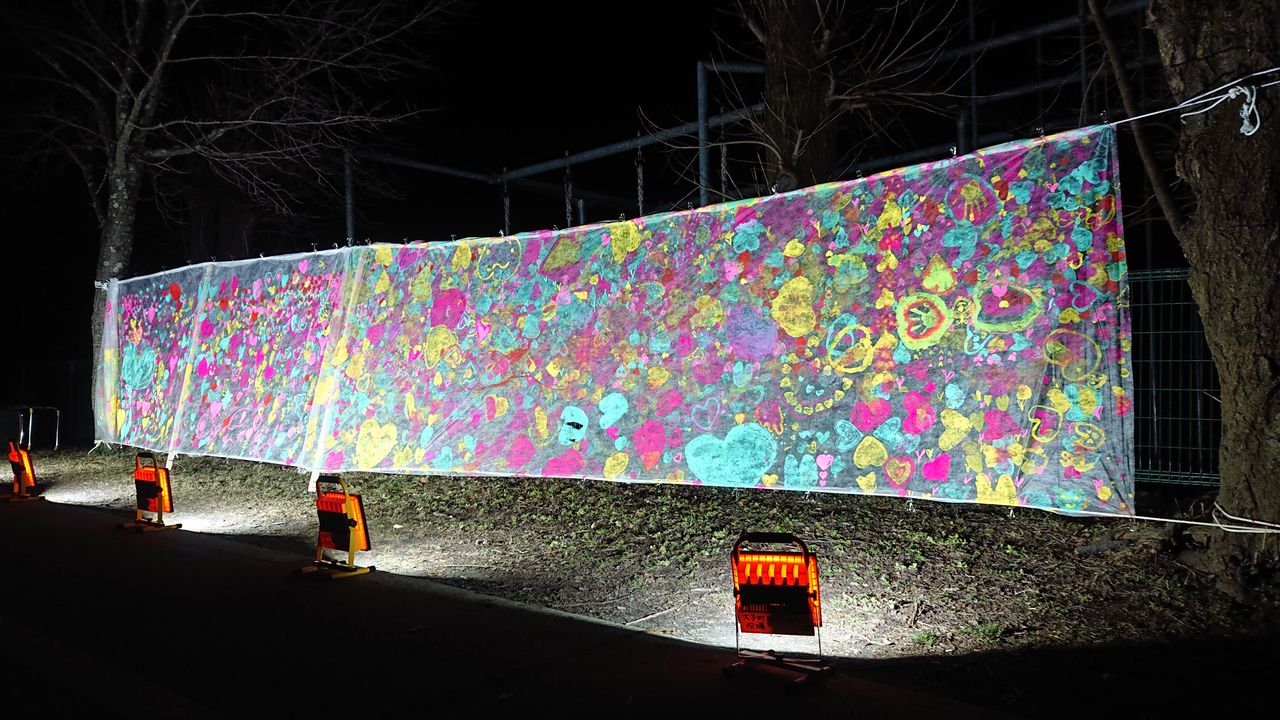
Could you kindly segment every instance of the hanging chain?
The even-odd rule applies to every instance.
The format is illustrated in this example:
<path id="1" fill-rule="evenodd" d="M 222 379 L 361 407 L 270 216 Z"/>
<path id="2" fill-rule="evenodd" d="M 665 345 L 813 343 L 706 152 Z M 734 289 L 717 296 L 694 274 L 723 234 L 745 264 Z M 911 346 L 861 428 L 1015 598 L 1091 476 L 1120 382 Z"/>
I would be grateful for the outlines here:
<path id="1" fill-rule="evenodd" d="M 638 216 L 644 216 L 644 161 L 642 149 L 638 147 L 636 153 L 635 161 L 637 192 L 637 200 Z"/>
<path id="2" fill-rule="evenodd" d="M 504 226 L 503 229 L 503 234 L 508 236 L 511 232 L 510 219 L 510 200 L 508 184 L 505 178 L 502 183 L 503 219 Z M 505 166 L 503 169 L 503 176 L 507 172 Z"/>
<path id="3" fill-rule="evenodd" d="M 564 179 L 565 208 L 566 228 L 574 226 L 573 217 L 573 184 L 570 166 L 566 165 Z"/>
<path id="4" fill-rule="evenodd" d="M 728 200 L 728 165 L 727 161 L 728 149 L 728 145 L 724 140 L 723 132 L 721 135 L 720 154 L 720 165 L 719 169 L 720 175 L 720 188 L 722 196 L 722 200 Z"/>

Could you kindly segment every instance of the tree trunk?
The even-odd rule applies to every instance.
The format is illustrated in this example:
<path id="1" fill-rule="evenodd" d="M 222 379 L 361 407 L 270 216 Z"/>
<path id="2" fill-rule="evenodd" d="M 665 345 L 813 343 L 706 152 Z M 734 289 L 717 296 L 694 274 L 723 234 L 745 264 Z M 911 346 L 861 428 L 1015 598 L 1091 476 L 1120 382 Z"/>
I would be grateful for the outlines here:
<path id="1" fill-rule="evenodd" d="M 781 192 L 830 180 L 835 159 L 835 129 L 831 121 L 829 98 L 832 88 L 831 69 L 820 42 L 824 24 L 823 13 L 832 12 L 827 3 L 810 0 L 763 0 L 760 5 L 764 27 L 766 48 L 764 134 L 772 149 L 766 161 L 767 182 Z"/>
<path id="2" fill-rule="evenodd" d="M 109 280 L 120 277 L 126 269 L 132 250 L 141 174 L 137 168 L 127 163 L 120 163 L 111 171 L 105 213 L 105 221 L 101 229 L 99 258 L 95 275 L 96 285 L 91 323 L 93 346 L 93 363 L 99 363 L 101 358 L 103 322 L 107 294 L 103 285 Z"/>
<path id="3" fill-rule="evenodd" d="M 1190 285 L 1204 322 L 1206 337 L 1222 383 L 1221 489 L 1217 500 L 1227 513 L 1280 524 L 1280 118 L 1274 117 L 1275 88 L 1257 93 L 1262 126 L 1252 137 L 1241 135 L 1240 97 L 1206 113 L 1186 118 L 1177 157 L 1177 173 L 1194 195 L 1197 207 L 1178 237 L 1191 268 Z M 1280 5 L 1273 0 L 1155 0 L 1148 18 L 1158 40 L 1161 58 L 1172 93 L 1178 101 L 1215 88 L 1232 79 L 1273 66 L 1280 55 Z M 1273 535 L 1228 534 L 1210 549 L 1215 559 L 1248 575 L 1280 569 L 1280 552 Z M 1245 82 L 1257 84 L 1276 79 L 1274 75 Z"/>

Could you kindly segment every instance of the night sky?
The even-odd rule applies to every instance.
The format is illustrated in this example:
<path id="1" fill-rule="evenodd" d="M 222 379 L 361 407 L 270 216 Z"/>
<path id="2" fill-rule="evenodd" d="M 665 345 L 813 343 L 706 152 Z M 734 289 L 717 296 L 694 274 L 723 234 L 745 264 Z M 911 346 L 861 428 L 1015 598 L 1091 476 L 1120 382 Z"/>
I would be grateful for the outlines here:
<path id="1" fill-rule="evenodd" d="M 400 155 L 474 172 L 494 173 L 635 137 L 639 131 L 696 120 L 695 64 L 699 59 L 748 60 L 746 31 L 726 9 L 731 3 L 661 1 L 625 6 L 606 2 L 577 7 L 551 3 L 474 3 L 420 42 L 434 72 L 397 88 L 402 100 L 430 111 L 394 137 Z M 98 236 L 82 180 L 74 169 L 53 163 L 33 163 L 24 153 L 23 140 L 7 135 L 3 155 L 9 163 L 0 202 L 8 237 L 5 243 L 11 332 L 0 385 L 0 405 L 51 404 L 64 408 L 69 436 L 88 440 L 92 432 L 88 401 L 90 333 L 88 320 Z M 362 171 L 375 173 L 395 188 L 399 197 L 374 199 L 357 187 L 357 241 L 447 240 L 456 237 L 495 235 L 503 225 L 500 187 L 362 161 Z M 659 202 L 680 207 L 698 200 L 691 176 L 695 153 L 650 147 L 645 150 L 647 213 Z M 1039 115 L 1077 111 L 1081 101 L 1069 91 L 1021 99 L 1016 106 L 984 110 L 989 130 L 1000 129 L 1011 138 L 1031 136 Z M 573 169 L 575 188 L 635 199 L 634 152 Z M 564 198 L 511 188 L 512 230 L 522 231 L 564 226 Z M 1010 14 L 982 2 L 974 31 L 982 38 L 1044 20 L 1075 15 L 1075 1 Z M 1025 44 L 983 56 L 979 91 L 1034 80 Z M 899 125 L 884 150 L 898 151 L 954 141 L 951 119 Z M 319 248 L 346 241 L 342 205 L 336 197 L 331 208 L 311 208 L 321 219 L 311 231 Z M 1 85 L 18 111 L 34 90 L 6 72 Z M 153 253 L 135 259 L 135 272 L 150 272 L 177 264 L 171 254 Z M 635 209 L 587 205 L 587 222 L 635 215 Z M 140 230 L 139 246 L 157 247 L 172 241 L 161 226 Z M 1066 58 L 1076 48 L 1074 34 L 1045 45 L 1046 53 Z M 711 113 L 734 104 L 723 88 L 712 98 Z M 1096 103 L 1119 103 L 1101 87 L 1092 90 Z M 554 171 L 535 178 L 559 187 L 563 171 Z M 961 12 L 956 36 L 963 42 L 967 29 Z M 744 95 L 760 92 L 744 79 Z M 1070 64 L 1046 72 L 1070 72 Z M 1130 223 L 1131 253 L 1136 231 Z"/>

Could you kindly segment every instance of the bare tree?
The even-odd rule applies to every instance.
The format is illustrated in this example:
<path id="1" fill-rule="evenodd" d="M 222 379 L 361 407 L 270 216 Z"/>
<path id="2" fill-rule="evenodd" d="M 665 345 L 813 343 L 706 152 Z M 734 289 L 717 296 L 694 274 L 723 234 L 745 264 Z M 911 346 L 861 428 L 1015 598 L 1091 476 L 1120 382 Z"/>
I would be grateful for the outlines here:
<path id="1" fill-rule="evenodd" d="M 203 172 L 278 213 L 292 213 L 311 190 L 334 190 L 326 164 L 368 134 L 413 112 L 374 100 L 371 90 L 423 67 L 411 32 L 434 23 L 448 8 L 449 0 L 367 2 L 272 0 L 77 0 L 61 5 L 8 10 L 7 24 L 32 57 L 32 79 L 47 88 L 47 101 L 27 114 L 40 126 L 40 137 L 71 160 L 81 172 L 100 231 L 96 279 L 102 282 L 126 272 L 133 250 L 141 196 L 149 188 L 165 200 L 165 175 Z M 98 354 L 105 293 L 99 288 L 94 303 L 94 353 Z"/>
<path id="2" fill-rule="evenodd" d="M 936 5 L 926 12 L 926 4 L 903 2 L 881 4 L 849 3 L 839 0 L 738 0 L 738 13 L 764 52 L 764 113 L 751 122 L 750 137 L 762 148 L 765 184 L 782 191 L 832 180 L 842 166 L 842 158 L 857 155 L 868 139 L 879 136 L 893 123 L 897 112 L 908 108 L 936 112 L 938 99 L 945 96 L 954 78 L 947 80 L 936 62 L 938 52 L 947 42 L 954 5 Z"/>

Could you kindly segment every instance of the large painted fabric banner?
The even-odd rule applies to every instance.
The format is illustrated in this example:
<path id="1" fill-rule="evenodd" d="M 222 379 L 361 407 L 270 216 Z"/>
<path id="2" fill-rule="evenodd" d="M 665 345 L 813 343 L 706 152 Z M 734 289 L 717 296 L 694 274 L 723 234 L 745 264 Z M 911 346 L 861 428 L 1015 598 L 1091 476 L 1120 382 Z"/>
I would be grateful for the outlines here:
<path id="1" fill-rule="evenodd" d="M 1130 328 L 1114 132 L 1105 125 L 991 148 L 970 155 L 770 197 L 569 230 L 431 244 L 379 245 L 190 268 L 111 284 L 97 394 L 99 439 L 157 450 L 271 461 L 313 470 L 586 478 L 876 494 L 1118 514 L 1133 514 Z"/>

